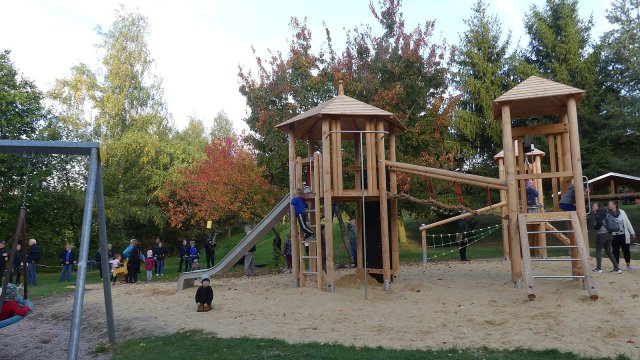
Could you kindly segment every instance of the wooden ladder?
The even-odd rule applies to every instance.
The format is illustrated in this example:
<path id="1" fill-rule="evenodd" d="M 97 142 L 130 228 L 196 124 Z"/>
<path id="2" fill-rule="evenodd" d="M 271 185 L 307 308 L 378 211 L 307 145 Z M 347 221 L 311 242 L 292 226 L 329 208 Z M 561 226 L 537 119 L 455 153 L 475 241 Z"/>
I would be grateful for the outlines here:
<path id="1" fill-rule="evenodd" d="M 321 258 L 322 257 L 321 248 L 321 235 L 316 230 L 316 236 L 314 240 L 305 241 L 303 232 L 299 229 L 298 233 L 299 249 L 300 258 L 298 259 L 300 266 L 300 286 L 304 287 L 306 284 L 307 277 L 315 276 L 318 284 L 318 289 L 322 289 L 323 279 L 323 266 Z M 314 214 L 316 210 L 314 209 L 308 210 L 308 214 Z M 309 254 L 307 256 L 307 244 L 308 243 Z"/>
<path id="2" fill-rule="evenodd" d="M 583 284 L 591 299 L 597 299 L 598 295 L 589 262 L 589 252 L 584 240 L 577 214 L 574 210 L 567 212 L 533 213 L 519 213 L 518 220 L 523 261 L 524 280 L 528 293 L 529 300 L 534 300 L 536 296 L 534 290 L 534 280 L 537 278 L 556 279 L 565 279 L 584 280 Z M 573 273 L 569 275 L 534 275 L 532 267 L 533 262 L 558 262 L 556 261 L 571 262 L 580 262 L 580 273 Z M 530 249 L 543 249 L 561 249 L 578 250 L 570 252 L 573 255 L 568 258 L 536 258 L 532 259 L 530 255 Z M 553 234 L 563 242 L 563 245 L 545 246 L 529 246 L 529 234 L 538 234 L 540 233 Z M 545 223 L 544 230 L 529 230 L 526 225 L 533 223 Z M 563 222 L 569 225 L 566 230 L 559 230 L 552 226 L 549 222 Z M 570 234 L 568 237 L 563 234 Z"/>

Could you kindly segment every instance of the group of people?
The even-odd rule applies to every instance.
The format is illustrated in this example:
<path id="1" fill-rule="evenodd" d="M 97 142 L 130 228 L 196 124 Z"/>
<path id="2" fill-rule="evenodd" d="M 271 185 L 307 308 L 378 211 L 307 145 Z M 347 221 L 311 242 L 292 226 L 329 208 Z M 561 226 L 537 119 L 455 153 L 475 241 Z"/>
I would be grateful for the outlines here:
<path id="1" fill-rule="evenodd" d="M 157 238 L 152 248 L 145 253 L 140 246 L 140 242 L 136 239 L 131 239 L 129 244 L 121 254 L 114 253 L 109 243 L 108 248 L 108 256 L 112 281 L 114 285 L 119 277 L 121 283 L 137 283 L 141 265 L 144 264 L 144 268 L 146 272 L 146 282 L 151 281 L 155 272 L 155 276 L 160 276 L 164 275 L 164 267 L 165 259 L 168 253 L 162 242 Z M 99 251 L 96 255 L 96 259 L 100 257 Z M 100 268 L 102 278 L 102 268 Z"/>
<path id="2" fill-rule="evenodd" d="M 608 202 L 608 208 L 603 210 L 598 202 L 593 203 L 591 212 L 594 222 L 593 228 L 596 232 L 596 267 L 593 271 L 596 273 L 602 273 L 602 253 L 604 249 L 613 266 L 612 272 L 617 273 L 621 273 L 620 262 L 620 250 L 622 250 L 626 264 L 626 269 L 630 271 L 636 269 L 631 264 L 630 248 L 631 240 L 636 240 L 636 235 L 633 227 L 627 215 L 624 210 L 620 209 L 617 201 L 612 200 Z"/>
<path id="3" fill-rule="evenodd" d="M 15 284 L 20 284 L 21 282 L 22 273 L 26 265 L 27 273 L 27 284 L 31 286 L 36 286 L 37 284 L 36 278 L 37 266 L 40 262 L 42 255 L 41 250 L 35 239 L 30 239 L 28 242 L 29 246 L 25 264 L 22 252 L 22 245 L 19 241 L 16 245 L 16 251 L 12 264 L 10 264 L 10 250 L 4 240 L 0 240 L 0 280 L 4 277 L 5 272 L 12 270 L 8 281 Z M 15 275 L 15 282 L 13 281 Z"/>

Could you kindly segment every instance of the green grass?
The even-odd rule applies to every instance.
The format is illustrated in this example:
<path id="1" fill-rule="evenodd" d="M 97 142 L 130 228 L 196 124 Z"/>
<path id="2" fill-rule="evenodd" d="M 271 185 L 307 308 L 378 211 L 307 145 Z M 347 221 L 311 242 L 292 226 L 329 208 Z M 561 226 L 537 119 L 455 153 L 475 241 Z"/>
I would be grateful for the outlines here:
<path id="1" fill-rule="evenodd" d="M 375 359 L 450 359 L 543 359 L 547 360 L 562 359 L 588 359 L 574 354 L 551 350 L 538 351 L 522 349 L 510 350 L 495 350 L 486 348 L 470 349 L 422 350 L 398 350 L 379 348 L 345 346 L 341 345 L 312 343 L 302 344 L 289 344 L 281 340 L 240 338 L 221 339 L 212 334 L 196 330 L 191 330 L 167 336 L 135 339 L 119 344 L 112 355 L 112 359 L 158 359 L 162 358 L 181 359 L 270 359 L 274 358 L 283 359 Z M 617 359 L 627 359 L 620 355 Z"/>

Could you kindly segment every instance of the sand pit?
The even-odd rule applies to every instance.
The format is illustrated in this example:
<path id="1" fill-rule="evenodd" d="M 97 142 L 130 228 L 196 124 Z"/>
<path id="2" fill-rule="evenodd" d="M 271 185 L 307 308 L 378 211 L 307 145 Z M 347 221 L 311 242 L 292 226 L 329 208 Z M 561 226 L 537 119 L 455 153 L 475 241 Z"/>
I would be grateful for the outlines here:
<path id="1" fill-rule="evenodd" d="M 605 273 L 595 276 L 601 299 L 590 301 L 586 293 L 569 280 L 537 281 L 537 299 L 532 302 L 526 301 L 526 292 L 510 285 L 509 262 L 489 259 L 485 261 L 434 263 L 427 270 L 418 265 L 402 265 L 400 279 L 391 292 L 384 293 L 380 286 L 368 286 L 369 300 L 365 302 L 363 289 L 355 289 L 354 270 L 343 270 L 338 273 L 344 286 L 332 294 L 312 288 L 291 288 L 290 274 L 260 276 L 248 279 L 234 278 L 213 279 L 214 297 L 214 311 L 197 314 L 193 300 L 195 287 L 175 294 L 175 283 L 158 283 L 133 285 L 117 284 L 113 290 L 119 339 L 168 334 L 185 329 L 201 329 L 212 332 L 221 337 L 265 337 L 282 339 L 291 342 L 315 342 L 417 349 L 460 347 L 524 348 L 541 349 L 554 348 L 583 355 L 611 357 L 620 354 L 640 359 L 640 271 L 619 274 Z M 97 337 L 106 338 L 102 291 L 99 285 L 93 285 L 87 293 L 83 325 L 83 336 L 93 341 Z M 51 319 L 67 325 L 73 297 L 64 296 L 39 304 L 40 319 Z M 564 263 L 551 268 L 551 273 L 566 274 L 568 265 Z"/>

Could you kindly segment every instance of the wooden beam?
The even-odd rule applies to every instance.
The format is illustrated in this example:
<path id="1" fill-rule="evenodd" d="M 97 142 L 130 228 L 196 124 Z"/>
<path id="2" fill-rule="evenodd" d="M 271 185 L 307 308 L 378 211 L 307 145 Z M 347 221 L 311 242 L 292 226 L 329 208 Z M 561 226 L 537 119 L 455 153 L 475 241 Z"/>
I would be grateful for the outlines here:
<path id="1" fill-rule="evenodd" d="M 495 185 L 495 188 L 501 188 L 506 186 L 507 182 L 504 180 L 494 178 L 475 175 L 452 171 L 409 164 L 392 161 L 386 161 L 385 165 L 399 170 L 412 170 L 420 173 L 430 175 L 438 175 L 446 177 L 452 181 L 456 181 L 463 182 L 463 180 L 467 180 L 473 182 L 482 184 L 486 186 L 491 185 Z"/>
<path id="2" fill-rule="evenodd" d="M 527 213 L 526 188 L 526 180 L 523 178 L 518 181 L 520 198 L 519 200 L 520 208 L 520 212 Z M 525 167 L 525 160 L 526 156 L 520 155 L 516 159 L 518 163 L 519 175 L 514 176 L 517 180 L 521 175 L 527 175 Z M 520 141 L 517 142 L 518 148 L 518 154 L 524 154 L 524 138 L 520 138 Z"/>
<path id="3" fill-rule="evenodd" d="M 378 168 L 380 211 L 380 216 L 382 255 L 383 275 L 385 290 L 390 290 L 389 286 L 391 282 L 391 259 L 389 235 L 389 218 L 387 202 L 387 197 L 385 157 L 384 128 L 384 123 L 378 120 L 377 125 L 376 141 L 377 149 Z"/>
<path id="4" fill-rule="evenodd" d="M 558 153 L 562 158 L 562 163 L 563 167 L 558 169 L 561 171 L 573 171 L 572 158 L 572 153 L 571 149 L 572 145 L 570 140 L 570 136 L 569 132 L 565 132 L 567 133 L 560 134 L 558 144 Z M 561 182 L 560 186 L 562 193 L 566 192 L 571 182 L 571 179 L 561 179 L 560 182 Z M 569 119 L 568 112 L 566 108 L 561 117 L 563 123 L 569 124 Z"/>
<path id="5" fill-rule="evenodd" d="M 296 175 L 295 173 L 296 180 L 296 188 L 298 189 L 302 188 L 302 161 L 301 157 L 296 157 Z M 305 288 L 306 284 L 306 276 L 304 273 L 304 269 L 306 269 L 306 263 L 304 258 L 301 256 L 296 259 L 293 259 L 299 263 L 299 268 L 303 269 L 300 273 L 299 278 L 300 276 L 300 286 Z M 303 236 L 301 229 L 298 233 L 299 237 L 295 240 L 300 244 L 299 251 L 301 255 L 304 253 Z"/>
<path id="6" fill-rule="evenodd" d="M 330 137 L 330 127 L 329 120 L 325 119 L 322 123 L 322 153 L 323 183 L 324 191 L 323 195 L 325 222 L 325 240 L 326 244 L 325 248 L 326 254 L 326 283 L 328 291 L 332 292 L 335 291 L 335 274 L 333 254 L 333 225 L 332 210 L 331 177 L 330 148 L 331 150 Z M 321 234 L 316 234 L 316 236 L 321 236 Z"/>
<path id="7" fill-rule="evenodd" d="M 512 128 L 512 138 L 520 138 L 525 136 L 538 135 L 558 134 L 563 133 L 568 131 L 568 125 L 563 123 L 559 123 L 557 124 L 546 124 L 524 127 Z"/>
<path id="8" fill-rule="evenodd" d="M 545 179 L 556 178 L 573 177 L 573 172 L 565 171 L 563 172 L 557 172 L 541 173 L 537 173 L 519 174 L 515 176 L 516 181 L 517 180 L 534 179 Z"/>
<path id="9" fill-rule="evenodd" d="M 503 253 L 503 259 L 509 259 L 510 257 L 509 233 L 508 220 L 506 220 L 508 213 L 508 209 L 505 205 L 501 207 L 502 225 L 502 231 Z M 499 175 L 500 179 L 504 180 L 505 178 L 504 159 L 500 157 L 498 161 L 499 165 Z M 506 204 L 507 196 L 506 189 L 504 190 L 500 190 L 500 202 L 505 202 Z"/>
<path id="10" fill-rule="evenodd" d="M 640 192 L 632 192 L 628 193 L 622 193 L 608 194 L 590 195 L 591 200 L 610 200 L 630 197 L 631 198 L 636 198 L 640 197 Z"/>
<path id="11" fill-rule="evenodd" d="M 575 199 L 576 211 L 580 224 L 581 236 L 577 236 L 576 239 L 584 239 L 586 249 L 589 249 L 588 238 L 586 213 L 584 192 L 582 164 L 581 158 L 577 112 L 577 103 L 575 97 L 573 96 L 567 100 L 567 112 L 569 123 L 569 137 L 571 153 L 570 154 L 572 168 L 574 175 L 573 181 L 575 188 Z M 574 273 L 577 275 L 582 275 L 582 269 L 579 261 L 572 262 Z M 578 256 L 577 249 L 571 249 L 573 255 Z M 575 250 L 575 255 L 573 251 Z"/>
<path id="12" fill-rule="evenodd" d="M 392 269 L 394 276 L 397 276 L 399 269 L 399 237 L 398 199 L 393 197 L 390 201 L 391 241 L 392 265 Z M 396 137 L 394 133 L 390 133 L 388 137 L 389 155 L 389 161 L 396 161 Z M 396 171 L 390 170 L 390 192 L 393 194 L 397 194 L 397 175 Z"/>
<path id="13" fill-rule="evenodd" d="M 549 135 L 548 138 L 549 150 L 550 168 L 550 172 L 557 172 L 557 161 L 556 163 L 557 158 L 555 144 L 555 135 Z M 558 192 L 558 179 L 554 178 L 551 178 L 552 191 L 553 211 L 560 211 L 559 205 Z"/>
<path id="14" fill-rule="evenodd" d="M 512 279 L 518 286 L 522 286 L 523 275 L 521 250 L 519 236 L 518 219 L 518 203 L 517 184 L 515 178 L 515 171 L 516 167 L 515 160 L 515 155 L 511 127 L 511 112 L 509 104 L 503 104 L 501 108 L 503 152 L 504 154 L 506 182 L 507 186 L 507 204 L 509 212 L 509 225 L 511 256 Z"/>
<path id="15" fill-rule="evenodd" d="M 423 261 L 423 266 L 426 267 L 428 262 L 427 245 L 427 233 L 426 228 L 425 230 L 421 230 L 422 251 Z M 427 225 L 423 224 L 422 224 L 421 228 Z"/>
<path id="16" fill-rule="evenodd" d="M 506 190 L 507 186 L 502 186 L 467 180 L 455 179 L 450 176 L 442 175 L 436 175 L 432 173 L 428 173 L 420 171 L 405 169 L 407 168 L 399 168 L 394 166 L 390 166 L 389 169 L 394 170 L 398 172 L 416 175 L 424 176 L 428 176 L 435 179 L 458 182 L 470 185 L 477 186 L 484 188 L 488 187 L 491 189 Z"/>
<path id="17" fill-rule="evenodd" d="M 300 258 L 298 235 L 298 227 L 293 206 L 290 206 L 290 227 L 292 254 L 292 266 L 293 286 L 296 287 L 300 286 L 299 277 L 300 274 L 299 269 L 299 263 L 298 259 Z M 292 199 L 296 196 L 295 173 L 296 162 L 295 141 L 294 131 L 290 131 L 288 135 L 289 161 L 289 182 L 290 198 Z"/>
<path id="18" fill-rule="evenodd" d="M 361 190 L 361 172 L 362 170 L 360 166 L 361 149 L 360 146 L 362 133 L 357 133 L 359 134 L 355 134 L 354 145 L 354 167 L 344 167 L 348 170 L 353 170 L 349 168 L 352 168 L 355 172 L 355 190 Z"/>
<path id="19" fill-rule="evenodd" d="M 419 230 L 428 230 L 451 222 L 470 217 L 477 215 L 469 211 L 459 215 L 458 215 L 442 220 L 429 224 L 420 226 Z M 502 201 L 498 203 L 491 206 L 484 207 L 477 210 L 480 213 L 492 212 L 493 210 L 501 208 L 507 205 L 507 201 Z"/>
<path id="20" fill-rule="evenodd" d="M 526 221 L 558 221 L 560 220 L 567 221 L 571 220 L 570 214 L 568 212 L 564 212 L 556 212 L 534 213 L 526 213 Z"/>
<path id="21" fill-rule="evenodd" d="M 315 211 L 314 214 L 316 229 L 315 227 L 316 239 L 316 251 L 317 257 L 316 261 L 317 275 L 317 283 L 318 289 L 323 289 L 323 272 L 324 272 L 322 245 L 322 235 L 321 216 L 321 193 L 316 190 L 314 200 L 314 207 Z M 314 189 L 318 189 L 321 177 L 318 171 L 320 167 L 320 155 L 316 153 L 313 156 L 313 183 Z"/>
<path id="22" fill-rule="evenodd" d="M 336 156 L 335 160 L 337 169 L 337 187 L 335 190 L 336 195 L 339 196 L 342 194 L 343 188 L 343 167 L 342 144 L 342 138 L 341 127 L 341 123 L 338 119 L 336 122 L 336 131 L 339 131 L 336 134 Z"/>

